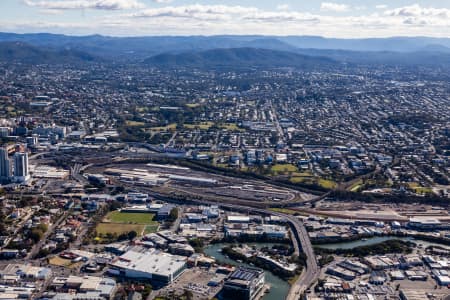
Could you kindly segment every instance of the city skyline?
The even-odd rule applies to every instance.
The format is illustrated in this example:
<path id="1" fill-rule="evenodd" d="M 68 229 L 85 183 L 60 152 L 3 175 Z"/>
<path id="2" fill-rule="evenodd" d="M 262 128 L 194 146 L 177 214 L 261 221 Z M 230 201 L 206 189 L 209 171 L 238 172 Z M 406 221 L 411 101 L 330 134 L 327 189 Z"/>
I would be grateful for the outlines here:
<path id="1" fill-rule="evenodd" d="M 0 21 L 1 31 L 23 33 L 47 32 L 74 35 L 82 35 L 97 34 L 119 36 L 170 35 L 209 35 L 232 34 L 289 35 L 315 35 L 328 37 L 345 38 L 404 36 L 419 36 L 450 37 L 450 4 L 445 0 L 422 1 L 409 1 L 405 0 L 387 1 L 376 0 L 364 1 L 349 0 L 343 1 L 316 1 L 312 2 L 284 1 L 232 1 L 150 0 L 45 0 L 4 0 L 0 5 L 2 21 Z"/>

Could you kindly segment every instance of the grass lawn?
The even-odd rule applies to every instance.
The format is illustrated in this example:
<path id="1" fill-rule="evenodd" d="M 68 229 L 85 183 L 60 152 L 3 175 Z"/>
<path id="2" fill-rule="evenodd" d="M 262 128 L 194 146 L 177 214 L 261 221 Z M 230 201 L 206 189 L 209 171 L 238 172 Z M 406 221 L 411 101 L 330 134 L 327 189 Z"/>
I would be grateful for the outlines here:
<path id="1" fill-rule="evenodd" d="M 149 131 L 154 131 L 152 132 L 159 131 L 171 131 L 175 130 L 177 125 L 176 123 L 173 123 L 166 126 L 156 127 L 154 127 L 148 128 Z"/>
<path id="2" fill-rule="evenodd" d="M 269 208 L 270 211 L 278 212 L 280 213 L 289 214 L 294 215 L 292 214 L 299 213 L 297 211 L 285 208 Z"/>
<path id="3" fill-rule="evenodd" d="M 363 185 L 357 184 L 352 186 L 351 185 L 350 191 L 353 192 L 357 192 L 362 186 Z"/>
<path id="4" fill-rule="evenodd" d="M 141 224 L 134 224 L 112 223 L 99 223 L 96 228 L 97 235 L 102 234 L 102 235 L 106 235 L 108 233 L 114 234 L 115 233 L 118 235 L 132 231 L 135 231 L 138 235 L 139 236 L 143 233 L 146 226 L 147 225 Z"/>
<path id="5" fill-rule="evenodd" d="M 188 107 L 191 108 L 199 107 L 201 105 L 198 103 L 189 103 L 185 105 Z"/>
<path id="6" fill-rule="evenodd" d="M 225 129 L 232 131 L 244 131 L 244 129 L 239 127 L 238 126 L 237 124 L 233 123 L 225 123 L 220 125 L 220 128 Z"/>
<path id="7" fill-rule="evenodd" d="M 322 187 L 328 189 L 332 189 L 337 187 L 337 183 L 333 181 L 325 179 L 318 179 L 308 176 L 304 176 L 306 177 L 291 177 L 290 180 L 292 183 L 296 183 L 315 184 L 319 185 Z"/>
<path id="8" fill-rule="evenodd" d="M 126 212 L 114 211 L 107 214 L 102 223 L 98 224 L 96 228 L 97 234 L 104 234 L 111 233 L 111 234 L 115 233 L 118 235 L 132 231 L 136 231 L 140 235 L 144 233 L 149 233 L 158 231 L 159 223 L 153 220 L 155 215 L 150 213 L 132 213 Z"/>
<path id="9" fill-rule="evenodd" d="M 290 180 L 293 183 L 313 183 L 315 180 L 313 176 L 310 172 L 293 172 L 291 177 Z"/>
<path id="10" fill-rule="evenodd" d="M 159 225 L 148 225 L 145 227 L 144 234 L 154 233 L 158 231 Z"/>
<path id="11" fill-rule="evenodd" d="M 347 189 L 351 191 L 353 192 L 358 191 L 358 190 L 363 184 L 363 180 L 360 179 L 358 180 Z"/>
<path id="12" fill-rule="evenodd" d="M 295 172 L 299 171 L 297 170 L 299 169 L 295 166 L 291 164 L 276 164 L 271 167 L 271 170 L 277 173 Z"/>
<path id="13" fill-rule="evenodd" d="M 428 187 L 424 187 L 419 185 L 419 183 L 413 182 L 409 183 L 408 184 L 409 188 L 415 192 L 415 193 L 420 194 L 433 193 L 432 188 Z"/>
<path id="14" fill-rule="evenodd" d="M 433 192 L 432 188 L 426 187 L 417 187 L 414 189 L 415 193 L 422 194 L 428 194 L 433 193 Z"/>
<path id="15" fill-rule="evenodd" d="M 293 283 L 294 285 L 300 275 L 296 275 L 288 279 L 288 281 L 289 285 L 291 285 L 292 287 Z"/>
<path id="16" fill-rule="evenodd" d="M 153 220 L 155 215 L 150 213 L 132 213 L 126 212 L 115 211 L 108 213 L 104 220 L 103 219 L 104 222 L 119 223 L 140 224 L 149 225 L 157 225 L 158 223 L 159 222 Z"/>
<path id="17" fill-rule="evenodd" d="M 319 179 L 318 182 L 318 184 L 324 188 L 331 189 L 332 189 L 337 187 L 337 183 L 333 181 L 324 179 Z"/>
<path id="18" fill-rule="evenodd" d="M 214 125 L 214 122 L 200 122 L 202 123 L 192 124 L 184 124 L 184 127 L 188 129 L 194 129 L 207 130 L 212 126 Z"/>
<path id="19" fill-rule="evenodd" d="M 144 126 L 145 124 L 144 122 L 140 122 L 127 120 L 126 123 L 127 126 L 137 127 L 140 126 Z"/>
<path id="20" fill-rule="evenodd" d="M 218 167 L 223 168 L 227 168 L 230 166 L 227 164 L 219 163 L 215 165 Z"/>
<path id="21" fill-rule="evenodd" d="M 309 172 L 295 172 L 291 175 L 294 177 L 313 177 L 313 175 Z"/>
<path id="22" fill-rule="evenodd" d="M 146 107 L 137 107 L 136 110 L 141 113 L 148 111 L 148 108 Z"/>
<path id="23" fill-rule="evenodd" d="M 312 182 L 311 178 L 309 177 L 291 177 L 290 180 L 292 183 L 299 183 Z"/>

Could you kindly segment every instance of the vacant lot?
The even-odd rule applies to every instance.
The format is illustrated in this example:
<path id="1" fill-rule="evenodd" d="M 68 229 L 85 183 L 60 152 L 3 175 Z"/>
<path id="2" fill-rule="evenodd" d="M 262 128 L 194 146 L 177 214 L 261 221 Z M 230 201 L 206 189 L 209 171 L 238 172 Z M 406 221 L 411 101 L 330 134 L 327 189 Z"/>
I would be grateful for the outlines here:
<path id="1" fill-rule="evenodd" d="M 134 224 L 112 223 L 99 223 L 96 228 L 97 235 L 105 235 L 109 233 L 112 234 L 120 235 L 121 234 L 125 234 L 129 232 L 134 231 L 139 235 L 142 235 L 146 226 L 147 225 L 139 224 Z"/>
<path id="2" fill-rule="evenodd" d="M 71 260 L 62 258 L 58 256 L 51 257 L 53 258 L 48 259 L 48 263 L 55 266 L 65 267 L 73 269 L 78 267 L 84 263 L 82 262 L 72 263 Z"/>
<path id="3" fill-rule="evenodd" d="M 276 173 L 280 173 L 297 172 L 298 170 L 299 169 L 295 166 L 291 164 L 276 164 L 271 167 L 271 170 Z"/>

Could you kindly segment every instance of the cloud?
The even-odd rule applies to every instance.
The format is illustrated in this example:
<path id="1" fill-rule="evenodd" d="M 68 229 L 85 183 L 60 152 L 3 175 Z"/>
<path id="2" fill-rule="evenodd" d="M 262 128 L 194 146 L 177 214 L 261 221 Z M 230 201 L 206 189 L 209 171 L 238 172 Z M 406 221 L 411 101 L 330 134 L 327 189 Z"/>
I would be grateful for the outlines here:
<path id="1" fill-rule="evenodd" d="M 47 15 L 56 15 L 63 14 L 64 11 L 63 10 L 53 9 L 41 9 L 40 8 L 39 13 Z"/>
<path id="2" fill-rule="evenodd" d="M 173 17 L 171 18 L 190 18 L 204 20 L 212 20 L 229 19 L 241 15 L 255 13 L 259 11 L 258 8 L 250 7 L 219 5 L 210 5 L 192 4 L 194 5 L 178 6 L 168 6 L 160 8 L 153 8 L 144 10 L 130 15 L 131 17 L 144 18 Z"/>
<path id="3" fill-rule="evenodd" d="M 286 11 L 290 9 L 290 8 L 289 4 L 281 4 L 277 5 L 276 9 L 277 7 L 277 11 L 278 10 Z"/>
<path id="4" fill-rule="evenodd" d="M 350 8 L 348 5 L 335 3 L 331 2 L 322 2 L 320 8 L 323 11 L 341 12 L 345 12 L 349 10 Z"/>
<path id="5" fill-rule="evenodd" d="M 430 7 L 428 8 L 422 7 L 417 4 L 413 4 L 415 5 L 406 6 L 385 11 L 385 15 L 389 16 L 412 17 L 434 17 L 446 19 L 450 19 L 450 9 L 444 8 L 434 8 Z"/>
<path id="6" fill-rule="evenodd" d="M 177 6 L 178 7 L 170 6 L 159 8 L 153 8 L 144 10 L 140 12 L 130 14 L 127 16 L 134 18 L 154 19 L 157 18 L 178 18 L 191 19 L 216 22 L 223 21 L 228 21 L 232 20 L 237 23 L 242 23 L 247 21 L 260 22 L 310 22 L 316 20 L 314 16 L 308 13 L 293 12 L 287 11 L 264 11 L 254 7 L 253 7 L 218 5 L 209 5 L 193 4 L 195 5 Z"/>
<path id="7" fill-rule="evenodd" d="M 52 1 L 48 0 L 46 1 L 24 0 L 25 4 L 32 7 L 37 7 L 45 9 L 65 10 L 76 9 L 87 9 L 110 10 L 117 10 L 136 9 L 143 8 L 146 6 L 137 0 L 62 0 Z"/>
<path id="8" fill-rule="evenodd" d="M 169 3 L 173 1 L 171 0 L 153 0 L 153 2 L 158 3 Z"/>
<path id="9" fill-rule="evenodd" d="M 382 9 L 387 9 L 388 7 L 388 5 L 384 4 L 378 4 L 380 5 L 376 5 L 375 8 L 377 9 L 384 10 Z"/>
<path id="10" fill-rule="evenodd" d="M 148 7 L 120 13 L 111 13 L 107 12 L 94 16 L 87 16 L 79 20 L 73 19 L 65 21 L 60 20 L 51 22 L 51 17 L 39 19 L 19 19 L 12 21 L 0 20 L 0 28 L 6 31 L 25 32 L 49 32 L 75 34 L 91 34 L 96 33 L 110 35 L 181 35 L 248 34 L 285 35 L 319 35 L 333 37 L 375 37 L 407 35 L 444 36 L 450 36 L 450 18 L 446 17 L 448 10 L 435 8 L 424 8 L 419 6 L 403 7 L 375 12 L 370 14 L 365 11 L 358 11 L 355 7 L 351 7 L 351 15 L 343 15 L 329 14 L 323 12 L 313 13 L 290 9 L 284 10 L 275 8 L 268 10 L 252 6 L 230 5 L 211 5 L 193 4 L 191 5 L 167 5 L 160 7 Z M 89 8 L 93 8 L 92 3 L 97 3 L 101 1 L 91 0 L 75 2 L 90 2 Z M 75 1 L 41 1 L 33 0 L 32 3 L 45 2 L 73 2 Z M 66 7 L 59 10 L 70 9 Z M 56 5 L 51 8 L 56 10 Z M 48 8 L 38 7 L 43 10 Z"/>

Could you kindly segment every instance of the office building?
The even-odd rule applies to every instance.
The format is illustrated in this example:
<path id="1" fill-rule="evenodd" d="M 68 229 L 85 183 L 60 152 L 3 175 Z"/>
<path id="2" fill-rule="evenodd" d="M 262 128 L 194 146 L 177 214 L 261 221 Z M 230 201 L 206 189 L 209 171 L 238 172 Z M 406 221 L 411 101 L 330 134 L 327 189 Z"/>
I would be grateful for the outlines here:
<path id="1" fill-rule="evenodd" d="M 28 137 L 26 138 L 27 146 L 32 148 L 33 147 L 37 146 L 38 144 L 38 136 L 35 134 L 34 134 L 30 137 Z"/>
<path id="2" fill-rule="evenodd" d="M 0 148 L 0 181 L 4 181 L 9 180 L 9 179 L 11 176 L 11 166 L 10 162 L 8 158 L 8 150 L 5 148 Z"/>
<path id="3" fill-rule="evenodd" d="M 28 153 L 24 152 L 16 152 L 14 155 L 14 177 L 15 181 L 20 182 L 24 182 L 28 180 L 29 178 Z"/>
<path id="4" fill-rule="evenodd" d="M 0 127 L 0 137 L 4 138 L 9 136 L 10 129 L 7 127 Z"/>
<path id="5" fill-rule="evenodd" d="M 222 295 L 224 299 L 247 300 L 251 300 L 256 298 L 263 288 L 265 283 L 265 275 L 263 270 L 255 268 L 239 267 L 226 279 L 222 291 Z"/>

